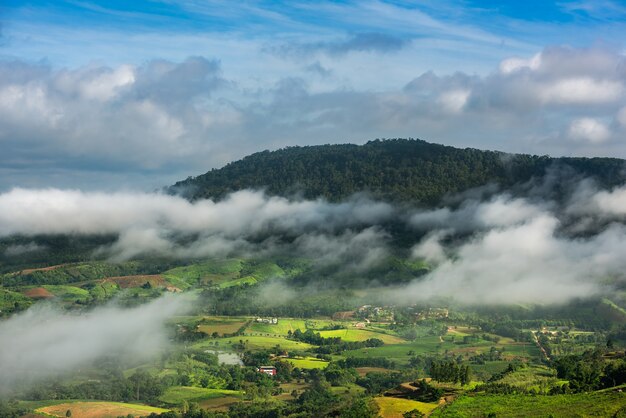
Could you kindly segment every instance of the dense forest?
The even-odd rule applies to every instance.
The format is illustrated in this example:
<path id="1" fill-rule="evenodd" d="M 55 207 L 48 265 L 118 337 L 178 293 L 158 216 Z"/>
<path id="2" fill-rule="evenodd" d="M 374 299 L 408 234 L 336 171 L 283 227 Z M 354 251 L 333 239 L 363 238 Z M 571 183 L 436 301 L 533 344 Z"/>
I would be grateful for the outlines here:
<path id="1" fill-rule="evenodd" d="M 172 193 L 179 193 L 191 199 L 220 198 L 231 192 L 248 188 L 266 190 L 268 194 L 285 196 L 301 194 L 306 198 L 324 197 L 331 201 L 338 201 L 359 192 L 368 192 L 377 198 L 394 201 L 405 201 L 426 205 L 437 204 L 443 196 L 488 184 L 496 184 L 504 188 L 525 183 L 532 179 L 542 180 L 549 175 L 563 176 L 563 178 L 582 177 L 595 178 L 601 186 L 608 187 L 622 183 L 624 179 L 624 160 L 609 158 L 556 158 L 470 149 L 462 149 L 410 139 L 372 140 L 361 146 L 352 144 L 290 147 L 271 152 L 267 151 L 256 153 L 199 176 L 180 181 L 167 190 Z"/>

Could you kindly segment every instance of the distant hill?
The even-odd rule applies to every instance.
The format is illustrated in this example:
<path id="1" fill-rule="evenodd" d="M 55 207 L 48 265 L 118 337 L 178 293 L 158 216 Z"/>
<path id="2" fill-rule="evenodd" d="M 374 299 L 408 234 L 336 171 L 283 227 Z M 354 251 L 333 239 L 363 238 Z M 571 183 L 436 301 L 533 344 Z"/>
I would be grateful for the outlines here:
<path id="1" fill-rule="evenodd" d="M 611 158 L 556 158 L 470 149 L 462 149 L 410 139 L 373 140 L 361 146 L 352 144 L 294 147 L 256 153 L 201 175 L 180 181 L 167 190 L 172 193 L 179 193 L 193 200 L 201 198 L 218 199 L 231 192 L 243 189 L 265 189 L 268 194 L 285 196 L 300 194 L 306 198 L 324 197 L 331 201 L 338 201 L 358 192 L 367 192 L 377 198 L 395 201 L 404 201 L 427 205 L 436 204 L 446 194 L 460 192 L 491 183 L 507 188 L 527 182 L 533 178 L 540 181 L 550 172 L 566 173 L 564 178 L 581 177 L 594 177 L 604 188 L 620 184 L 626 180 L 624 160 Z M 561 170 L 547 170 L 558 166 Z"/>

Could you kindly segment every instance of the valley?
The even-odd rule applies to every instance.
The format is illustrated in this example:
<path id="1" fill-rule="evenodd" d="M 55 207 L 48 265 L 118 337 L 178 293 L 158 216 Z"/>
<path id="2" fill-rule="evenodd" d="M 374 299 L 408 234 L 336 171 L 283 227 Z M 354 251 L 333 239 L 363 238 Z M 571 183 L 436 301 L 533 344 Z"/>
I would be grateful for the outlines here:
<path id="1" fill-rule="evenodd" d="M 112 352 L 98 358 L 96 363 L 67 375 L 54 375 L 36 383 L 17 379 L 9 391 L 11 401 L 2 405 L 7 410 L 62 416 L 69 410 L 73 416 L 152 416 L 202 411 L 203 416 L 244 416 L 278 410 L 316 413 L 339 407 L 387 417 L 423 416 L 525 416 L 532 414 L 572 417 L 572 411 L 594 414 L 614 414 L 626 407 L 621 390 L 626 374 L 618 373 L 612 382 L 605 381 L 608 370 L 623 370 L 625 339 L 614 319 L 622 310 L 608 299 L 569 304 L 541 313 L 542 307 L 496 307 L 481 309 L 447 301 L 436 305 L 420 302 L 407 305 L 391 305 L 382 287 L 343 289 L 341 302 L 329 290 L 298 286 L 297 276 L 306 273 L 307 261 L 259 259 L 209 259 L 139 275 L 133 274 L 163 265 L 164 260 L 143 260 L 124 265 L 95 262 L 72 263 L 43 269 L 27 269 L 2 275 L 3 315 L 6 319 L 39 305 L 50 305 L 68 314 L 85 312 L 113 303 L 130 309 L 166 295 L 186 297 L 187 313 L 166 319 L 168 341 L 148 362 Z M 571 368 L 586 362 L 591 358 L 596 366 L 595 377 L 563 372 L 565 358 Z M 276 375 L 267 375 L 256 371 L 262 366 L 272 367 Z M 274 293 L 266 298 L 263 287 L 270 286 Z M 314 404 L 304 402 L 308 396 L 318 396 Z M 502 410 L 502 396 L 506 396 L 507 408 Z M 218 303 L 227 294 L 228 304 Z M 316 310 L 302 309 L 310 303 Z M 587 314 L 595 321 L 584 321 Z"/>

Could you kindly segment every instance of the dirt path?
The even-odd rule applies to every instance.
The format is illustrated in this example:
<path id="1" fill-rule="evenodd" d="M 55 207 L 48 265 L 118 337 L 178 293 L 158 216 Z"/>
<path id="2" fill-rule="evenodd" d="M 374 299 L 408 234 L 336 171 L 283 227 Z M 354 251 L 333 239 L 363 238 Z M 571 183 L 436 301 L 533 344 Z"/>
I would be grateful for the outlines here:
<path id="1" fill-rule="evenodd" d="M 32 273 L 38 271 L 48 271 L 55 270 L 55 269 L 70 265 L 70 263 L 64 263 L 66 264 L 62 264 L 51 266 L 41 268 L 25 269 L 18 272 L 17 273 L 17 274 L 22 275 L 24 275 Z"/>
<path id="2" fill-rule="evenodd" d="M 545 349 L 541 344 L 537 336 L 537 333 L 540 331 L 532 331 L 533 338 L 535 342 L 535 343 L 542 353 L 544 357 L 546 360 L 550 361 L 550 357 Z"/>

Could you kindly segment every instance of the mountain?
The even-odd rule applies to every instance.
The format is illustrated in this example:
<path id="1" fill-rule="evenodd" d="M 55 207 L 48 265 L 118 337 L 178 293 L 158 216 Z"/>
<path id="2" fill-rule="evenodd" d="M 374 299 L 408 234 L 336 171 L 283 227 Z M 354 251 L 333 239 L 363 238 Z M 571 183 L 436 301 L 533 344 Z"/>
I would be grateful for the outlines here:
<path id="1" fill-rule="evenodd" d="M 366 192 L 377 198 L 428 205 L 437 204 L 445 194 L 456 193 L 487 184 L 496 184 L 505 189 L 534 180 L 541 182 L 549 176 L 558 176 L 552 183 L 575 178 L 593 178 L 603 187 L 611 187 L 626 181 L 624 160 L 612 158 L 559 158 L 478 150 L 469 148 L 462 149 L 411 139 L 373 140 L 361 146 L 351 144 L 293 147 L 256 153 L 196 177 L 190 177 L 171 186 L 167 191 L 181 194 L 192 200 L 204 198 L 219 199 L 231 192 L 244 189 L 265 189 L 268 194 L 284 196 L 299 194 L 306 198 L 323 197 L 331 201 L 337 201 L 359 192 Z"/>

